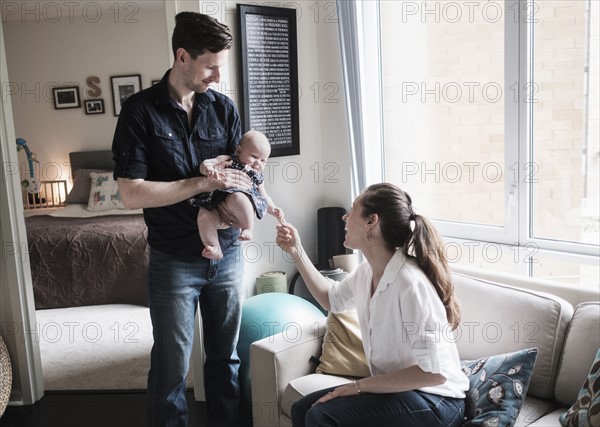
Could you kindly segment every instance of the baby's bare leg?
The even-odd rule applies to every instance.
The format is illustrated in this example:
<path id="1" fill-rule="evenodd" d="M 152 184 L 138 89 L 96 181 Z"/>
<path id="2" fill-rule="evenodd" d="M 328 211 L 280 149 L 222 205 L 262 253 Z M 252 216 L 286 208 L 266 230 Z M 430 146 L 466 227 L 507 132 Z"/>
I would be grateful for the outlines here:
<path id="1" fill-rule="evenodd" d="M 202 256 L 209 259 L 219 259 L 223 258 L 223 254 L 219 242 L 217 228 L 221 222 L 219 214 L 216 210 L 210 210 L 200 207 L 197 219 L 200 237 L 204 245 Z"/>
<path id="2" fill-rule="evenodd" d="M 252 203 L 249 199 L 248 196 L 240 192 L 229 194 L 223 203 L 225 203 L 228 210 L 235 214 L 235 223 L 241 230 L 239 240 L 252 240 L 252 231 L 254 223 L 254 209 Z"/>

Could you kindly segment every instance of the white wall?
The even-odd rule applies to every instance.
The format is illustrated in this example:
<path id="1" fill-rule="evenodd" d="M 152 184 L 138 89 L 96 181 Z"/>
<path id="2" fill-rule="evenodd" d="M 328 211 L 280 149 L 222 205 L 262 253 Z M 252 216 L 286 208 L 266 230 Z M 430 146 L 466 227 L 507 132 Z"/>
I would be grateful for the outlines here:
<path id="1" fill-rule="evenodd" d="M 169 50 L 163 4 L 149 8 L 130 8 L 125 5 L 111 8 L 98 11 L 97 7 L 74 6 L 72 14 L 64 2 L 51 2 L 63 6 L 59 15 L 55 9 L 40 6 L 44 2 L 31 2 L 27 9 L 19 2 L 10 2 L 20 6 L 16 12 L 3 8 L 4 29 L 6 41 L 6 53 L 10 80 L 8 88 L 12 96 L 16 135 L 27 140 L 30 149 L 36 153 L 40 166 L 37 176 L 42 179 L 69 179 L 68 153 L 72 151 L 109 149 L 117 119 L 114 115 L 110 81 L 112 75 L 142 74 L 142 87 L 148 87 L 153 79 L 160 79 L 169 65 Z M 53 105 L 52 87 L 78 85 L 82 99 L 88 99 L 86 79 L 91 76 L 99 77 L 106 113 L 101 115 L 86 115 L 83 108 L 56 110 Z M 25 163 L 25 155 L 21 153 L 21 160 Z M 102 2 L 88 2 L 98 6 Z M 32 11 L 23 16 L 23 10 Z"/>
<path id="2" fill-rule="evenodd" d="M 35 334 L 31 332 L 35 330 L 35 316 L 25 226 L 22 214 L 23 206 L 18 196 L 21 190 L 20 180 L 15 168 L 18 162 L 16 146 L 11 142 L 15 140 L 13 112 L 10 102 L 3 102 L 0 106 L 0 165 L 2 165 L 2 179 L 0 179 L 0 239 L 1 243 L 0 296 L 0 333 L 6 342 L 10 356 L 13 375 L 13 386 L 11 392 L 11 400 L 29 404 L 40 399 L 43 394 L 43 382 L 41 370 L 41 356 Z M 0 87 L 3 97 L 5 84 L 9 81 L 5 55 L 2 21 L 0 19 Z"/>
<path id="3" fill-rule="evenodd" d="M 265 175 L 267 189 L 274 201 L 284 210 L 287 220 L 298 228 L 304 245 L 313 261 L 317 260 L 317 234 L 316 217 L 318 208 L 329 206 L 349 207 L 351 199 L 350 172 L 350 157 L 348 143 L 338 30 L 336 18 L 329 15 L 336 10 L 330 7 L 336 3 L 329 1 L 298 1 L 289 3 L 273 2 L 259 2 L 255 4 L 278 7 L 285 5 L 295 8 L 297 14 L 300 135 L 300 156 L 272 157 Z M 294 266 L 275 246 L 275 220 L 270 217 L 256 223 L 255 240 L 245 245 L 244 256 L 246 260 L 246 282 L 248 293 L 253 294 L 255 277 L 267 271 L 286 271 L 289 281 L 296 270 Z M 236 2 L 201 2 L 200 11 L 225 22 L 233 30 L 236 40 Z M 235 48 L 229 66 L 228 88 L 238 88 L 238 56 Z M 237 92 L 231 96 L 237 101 Z"/>
<path id="4" fill-rule="evenodd" d="M 39 177 L 43 179 L 69 179 L 68 156 L 69 151 L 110 149 L 116 120 L 112 112 L 112 96 L 110 92 L 110 76 L 134 73 L 141 73 L 143 87 L 147 87 L 151 80 L 160 78 L 170 65 L 170 34 L 173 17 L 166 17 L 164 5 L 157 7 L 160 1 L 147 2 L 120 2 L 118 11 L 110 1 L 112 8 L 104 9 L 99 20 L 95 6 L 85 10 L 85 3 L 99 4 L 103 2 L 77 2 L 76 10 L 87 11 L 78 17 L 65 6 L 60 18 L 51 10 L 28 13 L 24 21 L 22 11 L 3 10 L 6 51 L 15 120 L 16 135 L 25 138 L 40 161 Z M 321 206 L 350 206 L 350 159 L 347 141 L 347 129 L 335 2 L 310 0 L 287 3 L 275 2 L 259 2 L 268 6 L 286 6 L 297 8 L 299 81 L 300 89 L 300 155 L 272 158 L 266 174 L 267 189 L 274 200 L 284 211 L 289 221 L 298 227 L 304 244 L 315 262 L 317 241 L 316 212 Z M 296 269 L 275 246 L 275 220 L 269 217 L 256 223 L 255 240 L 245 245 L 247 294 L 254 294 L 254 278 L 267 271 L 280 270 L 288 272 L 288 280 Z M 85 115 L 83 109 L 54 110 L 51 97 L 51 86 L 78 83 L 85 100 L 85 78 L 96 75 L 100 80 L 107 114 L 92 116 Z M 237 40 L 235 2 L 179 1 L 165 9 L 171 13 L 191 9 L 209 14 L 229 25 Z M 224 80 L 218 88 L 238 102 L 238 54 L 234 46 Z M 25 168 L 25 157 L 22 153 L 20 160 Z M 140 5 L 135 9 L 126 5 Z"/>

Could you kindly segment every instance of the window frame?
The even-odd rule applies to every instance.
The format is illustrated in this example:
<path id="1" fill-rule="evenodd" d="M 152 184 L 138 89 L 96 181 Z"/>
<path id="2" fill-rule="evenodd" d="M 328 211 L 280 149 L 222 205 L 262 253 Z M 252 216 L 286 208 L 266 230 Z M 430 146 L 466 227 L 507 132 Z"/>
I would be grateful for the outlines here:
<path id="1" fill-rule="evenodd" d="M 486 242 L 526 248 L 533 245 L 545 254 L 564 258 L 572 262 L 599 266 L 600 245 L 533 237 L 533 193 L 532 184 L 536 181 L 530 176 L 534 166 L 532 159 L 534 138 L 533 129 L 534 85 L 528 83 L 535 82 L 533 74 L 533 51 L 535 16 L 534 11 L 535 3 L 530 0 L 505 1 L 504 30 L 505 121 L 505 151 L 503 168 L 505 176 L 505 223 L 501 226 L 467 223 L 435 219 L 434 223 L 446 241 L 465 241 Z M 364 52 L 377 52 L 375 76 L 383 82 L 381 39 L 380 0 L 375 2 L 362 2 L 362 24 L 364 34 L 377 34 L 378 38 L 362 45 Z M 377 117 L 362 117 L 367 122 L 365 128 L 379 127 L 381 154 L 385 152 L 383 104 L 383 83 L 373 90 L 378 91 L 381 114 Z M 382 154 L 380 163 L 365 161 L 367 184 L 385 180 L 385 168 Z M 515 265 L 516 273 L 532 276 L 532 265 L 528 262 L 520 262 Z M 510 102 L 511 95 L 518 96 L 518 102 Z M 363 103 L 363 109 L 369 108 Z"/>

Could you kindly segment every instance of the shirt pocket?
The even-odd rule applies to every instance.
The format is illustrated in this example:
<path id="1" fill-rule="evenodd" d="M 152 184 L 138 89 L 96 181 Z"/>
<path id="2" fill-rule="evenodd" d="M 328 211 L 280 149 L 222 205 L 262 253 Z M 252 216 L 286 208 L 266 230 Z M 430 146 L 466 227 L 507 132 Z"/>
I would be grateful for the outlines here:
<path id="1" fill-rule="evenodd" d="M 198 128 L 198 144 L 195 144 L 196 153 L 202 161 L 209 158 L 213 158 L 222 154 L 226 154 L 227 140 L 227 134 L 223 126 L 210 126 L 206 127 Z"/>
<path id="2" fill-rule="evenodd" d="M 169 126 L 156 126 L 154 130 L 157 139 L 159 143 L 161 154 L 165 156 L 165 158 L 171 161 L 180 167 L 184 166 L 186 164 L 185 159 L 185 135 L 182 130 L 173 128 Z"/>

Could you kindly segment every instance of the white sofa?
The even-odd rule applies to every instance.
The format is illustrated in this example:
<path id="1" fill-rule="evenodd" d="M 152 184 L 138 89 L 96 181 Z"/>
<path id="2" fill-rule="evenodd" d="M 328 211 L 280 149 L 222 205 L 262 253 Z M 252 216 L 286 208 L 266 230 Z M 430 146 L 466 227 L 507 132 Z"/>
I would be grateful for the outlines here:
<path id="1" fill-rule="evenodd" d="M 455 288 L 462 305 L 461 337 L 456 340 L 461 358 L 469 360 L 536 347 L 538 352 L 527 395 L 517 421 L 516 426 L 559 427 L 559 416 L 575 401 L 600 345 L 600 302 L 596 301 L 581 303 L 574 308 L 572 304 L 552 294 L 512 287 L 505 283 L 498 283 L 454 273 Z M 250 346 L 250 364 L 254 427 L 291 426 L 291 405 L 302 396 L 319 389 L 348 382 L 347 378 L 314 373 L 315 366 L 310 357 L 320 357 L 323 337 L 325 333 L 325 318 L 317 328 L 314 323 L 306 326 L 300 340 L 291 341 L 281 334 L 257 341 Z"/>

